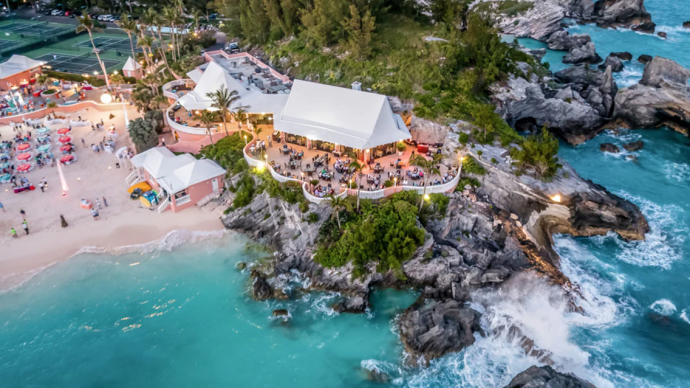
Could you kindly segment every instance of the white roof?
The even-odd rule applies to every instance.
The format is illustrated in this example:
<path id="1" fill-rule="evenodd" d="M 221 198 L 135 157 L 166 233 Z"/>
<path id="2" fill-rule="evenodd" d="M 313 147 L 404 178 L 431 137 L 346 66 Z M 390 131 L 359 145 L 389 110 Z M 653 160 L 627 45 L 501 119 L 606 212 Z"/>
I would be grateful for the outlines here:
<path id="1" fill-rule="evenodd" d="M 37 61 L 25 56 L 15 54 L 9 59 L 5 62 L 0 65 L 0 78 L 5 78 L 24 71 L 32 69 L 36 67 L 42 66 L 45 62 Z"/>
<path id="2" fill-rule="evenodd" d="M 195 69 L 187 73 L 187 76 L 191 79 L 196 83 L 200 82 L 199 81 L 199 80 L 203 74 L 203 71 L 198 68 L 195 68 Z"/>
<path id="3" fill-rule="evenodd" d="M 130 56 L 127 60 L 122 69 L 124 71 L 133 71 L 137 70 L 142 67 L 139 63 Z"/>
<path id="4" fill-rule="evenodd" d="M 284 109 L 281 114 L 274 117 L 276 129 L 315 140 L 321 140 L 359 149 L 365 149 L 406 139 L 411 137 L 405 125 L 393 112 L 386 96 L 382 95 L 310 82 L 295 80 Z"/>
<path id="5" fill-rule="evenodd" d="M 236 90 L 242 97 L 254 92 L 249 90 L 237 80 L 230 75 L 227 71 L 215 62 L 210 62 L 208 66 L 196 83 L 196 88 L 179 99 L 180 104 L 189 110 L 201 110 L 210 108 L 213 102 L 207 97 L 207 93 L 212 93 L 224 87 L 231 91 Z"/>
<path id="6" fill-rule="evenodd" d="M 165 147 L 157 147 L 148 150 L 133 157 L 132 162 L 136 168 L 144 168 L 152 178 L 156 180 L 158 184 L 170 193 L 178 192 L 196 184 L 207 180 L 213 178 L 224 175 L 226 171 L 216 163 L 208 159 L 198 160 L 189 154 L 175 155 Z"/>

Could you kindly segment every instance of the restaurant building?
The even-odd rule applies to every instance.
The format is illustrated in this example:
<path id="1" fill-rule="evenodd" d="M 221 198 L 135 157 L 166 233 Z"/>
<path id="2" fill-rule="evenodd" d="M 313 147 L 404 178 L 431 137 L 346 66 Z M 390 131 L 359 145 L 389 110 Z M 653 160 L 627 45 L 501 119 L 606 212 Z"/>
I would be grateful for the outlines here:
<path id="1" fill-rule="evenodd" d="M 333 153 L 356 153 L 360 160 L 371 160 L 396 153 L 396 143 L 411 138 L 410 134 L 401 116 L 394 113 L 386 96 L 361 90 L 353 85 L 352 89 L 299 80 L 291 81 L 246 53 L 230 54 L 222 52 L 205 54 L 208 62 L 187 74 L 197 84 L 192 90 L 181 96 L 171 93 L 165 94 L 176 102 L 168 111 L 168 122 L 173 131 L 196 135 L 203 139 L 207 131 L 197 123 L 190 125 L 192 121 L 181 123 L 179 113 L 170 112 L 177 103 L 184 109 L 183 114 L 192 119 L 202 110 L 213 110 L 213 102 L 207 95 L 223 88 L 237 91 L 241 98 L 239 105 L 245 106 L 249 117 L 244 125 L 249 126 L 251 121 L 258 121 L 268 124 L 272 128 L 274 138 L 280 138 L 281 143 L 288 143 Z"/>

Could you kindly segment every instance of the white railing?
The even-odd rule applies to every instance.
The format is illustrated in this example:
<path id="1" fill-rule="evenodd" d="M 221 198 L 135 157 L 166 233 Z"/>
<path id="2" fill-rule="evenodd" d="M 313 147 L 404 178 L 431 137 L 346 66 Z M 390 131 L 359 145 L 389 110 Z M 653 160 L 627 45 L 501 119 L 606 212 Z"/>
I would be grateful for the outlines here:
<path id="1" fill-rule="evenodd" d="M 45 124 L 48 125 L 61 125 L 68 124 L 69 122 L 68 120 L 64 119 L 55 119 L 51 120 L 45 119 Z"/>
<path id="2" fill-rule="evenodd" d="M 196 127 L 191 127 L 187 126 L 177 123 L 172 119 L 170 118 L 170 114 L 172 106 L 167 109 L 166 115 L 166 120 L 169 126 L 177 131 L 197 135 L 206 135 L 206 128 Z"/>
<path id="3" fill-rule="evenodd" d="M 380 199 L 401 191 L 415 191 L 420 194 L 445 193 L 454 189 L 457 185 L 460 179 L 459 173 L 449 182 L 439 185 L 426 186 L 426 192 L 424 186 L 400 186 L 371 191 L 359 190 L 359 197 L 363 199 Z M 296 181 L 302 184 L 303 192 L 306 199 L 313 203 L 319 204 L 330 199 L 329 197 L 317 197 L 309 192 L 309 183 L 279 174 L 266 162 L 253 158 L 247 154 L 247 150 L 253 145 L 254 141 L 251 141 L 243 150 L 243 155 L 249 166 L 254 167 L 266 167 L 274 179 L 280 182 Z M 344 190 L 335 197 L 344 197 L 348 195 L 348 190 Z M 351 189 L 351 194 L 357 196 L 356 189 Z"/>
<path id="4" fill-rule="evenodd" d="M 141 180 L 138 169 L 134 169 L 125 179 L 126 183 L 131 186 L 137 183 Z"/>
<path id="5" fill-rule="evenodd" d="M 172 92 L 173 87 L 176 86 L 184 85 L 188 82 L 186 81 L 192 81 L 189 79 L 182 79 L 178 80 L 174 80 L 170 82 L 163 85 L 162 88 L 164 96 L 173 99 L 177 101 L 180 98 L 176 93 Z"/>
<path id="6" fill-rule="evenodd" d="M 157 209 L 157 210 L 159 214 L 165 211 L 170 205 L 170 197 L 168 197 L 161 203 Z"/>
<path id="7" fill-rule="evenodd" d="M 191 197 L 189 194 L 182 197 L 180 197 L 175 199 L 175 205 L 177 206 L 185 204 L 191 201 Z"/>

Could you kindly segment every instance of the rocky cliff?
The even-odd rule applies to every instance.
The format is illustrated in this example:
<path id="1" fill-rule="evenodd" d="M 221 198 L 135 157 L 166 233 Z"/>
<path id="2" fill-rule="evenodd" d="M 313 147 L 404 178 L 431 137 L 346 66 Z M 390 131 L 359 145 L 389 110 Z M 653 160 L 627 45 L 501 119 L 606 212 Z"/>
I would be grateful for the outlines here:
<path id="1" fill-rule="evenodd" d="M 656 57 L 646 65 L 641 81 L 636 85 L 620 90 L 615 99 L 614 117 L 616 124 L 634 128 L 655 128 L 663 126 L 667 126 L 686 135 L 690 134 L 690 88 L 687 83 L 690 78 L 690 70 L 684 68 L 672 60 Z"/>
<path id="2" fill-rule="evenodd" d="M 573 375 L 560 373 L 549 366 L 539 367 L 533 366 L 518 374 L 505 388 L 595 388 L 594 385 Z"/>

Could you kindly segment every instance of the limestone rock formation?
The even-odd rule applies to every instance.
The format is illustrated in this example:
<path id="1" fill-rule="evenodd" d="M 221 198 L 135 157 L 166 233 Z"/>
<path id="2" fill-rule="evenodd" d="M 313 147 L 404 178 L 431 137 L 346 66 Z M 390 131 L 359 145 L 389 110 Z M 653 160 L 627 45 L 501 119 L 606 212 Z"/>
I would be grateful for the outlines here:
<path id="1" fill-rule="evenodd" d="M 644 54 L 643 54 L 638 57 L 638 61 L 641 63 L 646 65 L 647 63 L 652 62 L 650 61 L 654 58 L 652 56 Z"/>
<path id="2" fill-rule="evenodd" d="M 655 29 L 655 23 L 653 23 L 650 15 L 644 6 L 644 0 L 598 0 L 595 4 L 596 23 L 602 27 L 611 27 L 616 28 L 618 27 L 629 28 L 633 30 L 642 32 L 653 33 Z"/>
<path id="3" fill-rule="evenodd" d="M 594 385 L 571 374 L 567 374 L 559 373 L 549 366 L 539 367 L 533 366 L 522 372 L 512 379 L 510 383 L 503 388 L 596 388 Z"/>
<path id="4" fill-rule="evenodd" d="M 592 18 L 594 11 L 594 5 L 595 5 L 593 0 L 558 0 L 559 5 L 564 8 L 565 14 L 566 17 L 577 18 L 577 19 L 588 20 Z"/>
<path id="5" fill-rule="evenodd" d="M 643 149 L 644 145 L 644 143 L 642 140 L 638 140 L 638 141 L 627 143 L 623 145 L 623 148 L 630 152 L 637 151 Z"/>
<path id="6" fill-rule="evenodd" d="M 561 29 L 561 21 L 565 15 L 564 9 L 553 0 L 535 0 L 531 9 L 523 13 L 514 16 L 498 15 L 498 27 L 506 34 L 514 35 L 519 38 L 526 37 L 530 37 L 537 40 L 544 41 L 553 33 Z"/>
<path id="7" fill-rule="evenodd" d="M 596 52 L 595 46 L 593 42 L 588 42 L 582 46 L 573 48 L 569 51 L 567 55 L 563 58 L 563 62 L 569 64 L 592 63 L 596 63 L 601 61 L 601 58 Z"/>
<path id="8" fill-rule="evenodd" d="M 617 56 L 611 55 L 609 55 L 606 59 L 603 64 L 599 65 L 600 70 L 601 69 L 605 69 L 610 66 L 613 72 L 619 72 L 623 70 L 624 66 L 621 59 Z"/>
<path id="9" fill-rule="evenodd" d="M 619 58 L 622 60 L 628 61 L 632 60 L 633 57 L 631 53 L 627 52 L 613 52 L 609 55 L 612 56 L 614 56 Z"/>
<path id="10" fill-rule="evenodd" d="M 659 57 L 655 57 L 645 68 L 641 81 L 637 84 L 619 91 L 615 99 L 614 117 L 621 125 L 625 125 L 631 128 L 654 128 L 662 126 L 668 126 L 686 135 L 690 133 L 690 88 L 687 83 L 690 76 L 690 70 L 684 68 L 672 60 Z"/>
<path id="11" fill-rule="evenodd" d="M 578 48 L 590 42 L 591 42 L 591 37 L 587 34 L 576 34 L 570 35 L 568 31 L 558 31 L 550 35 L 547 41 L 548 47 L 549 49 L 559 51 L 568 51 L 574 48 Z"/>
<path id="12" fill-rule="evenodd" d="M 424 119 L 418 117 L 413 114 L 409 130 L 413 139 L 420 143 L 431 144 L 442 144 L 444 141 L 448 133 L 449 127 Z"/>
<path id="13" fill-rule="evenodd" d="M 406 310 L 400 321 L 400 335 L 403 345 L 410 355 L 416 359 L 423 356 L 427 362 L 433 359 L 440 357 L 449 352 L 458 352 L 475 342 L 474 333 L 479 332 L 483 334 L 479 321 L 480 314 L 476 311 L 455 300 L 448 300 L 440 302 L 432 302 L 426 305 L 416 304 Z"/>
<path id="14" fill-rule="evenodd" d="M 602 152 L 614 153 L 618 153 L 620 152 L 620 148 L 614 144 L 610 143 L 602 143 L 599 148 Z"/>

